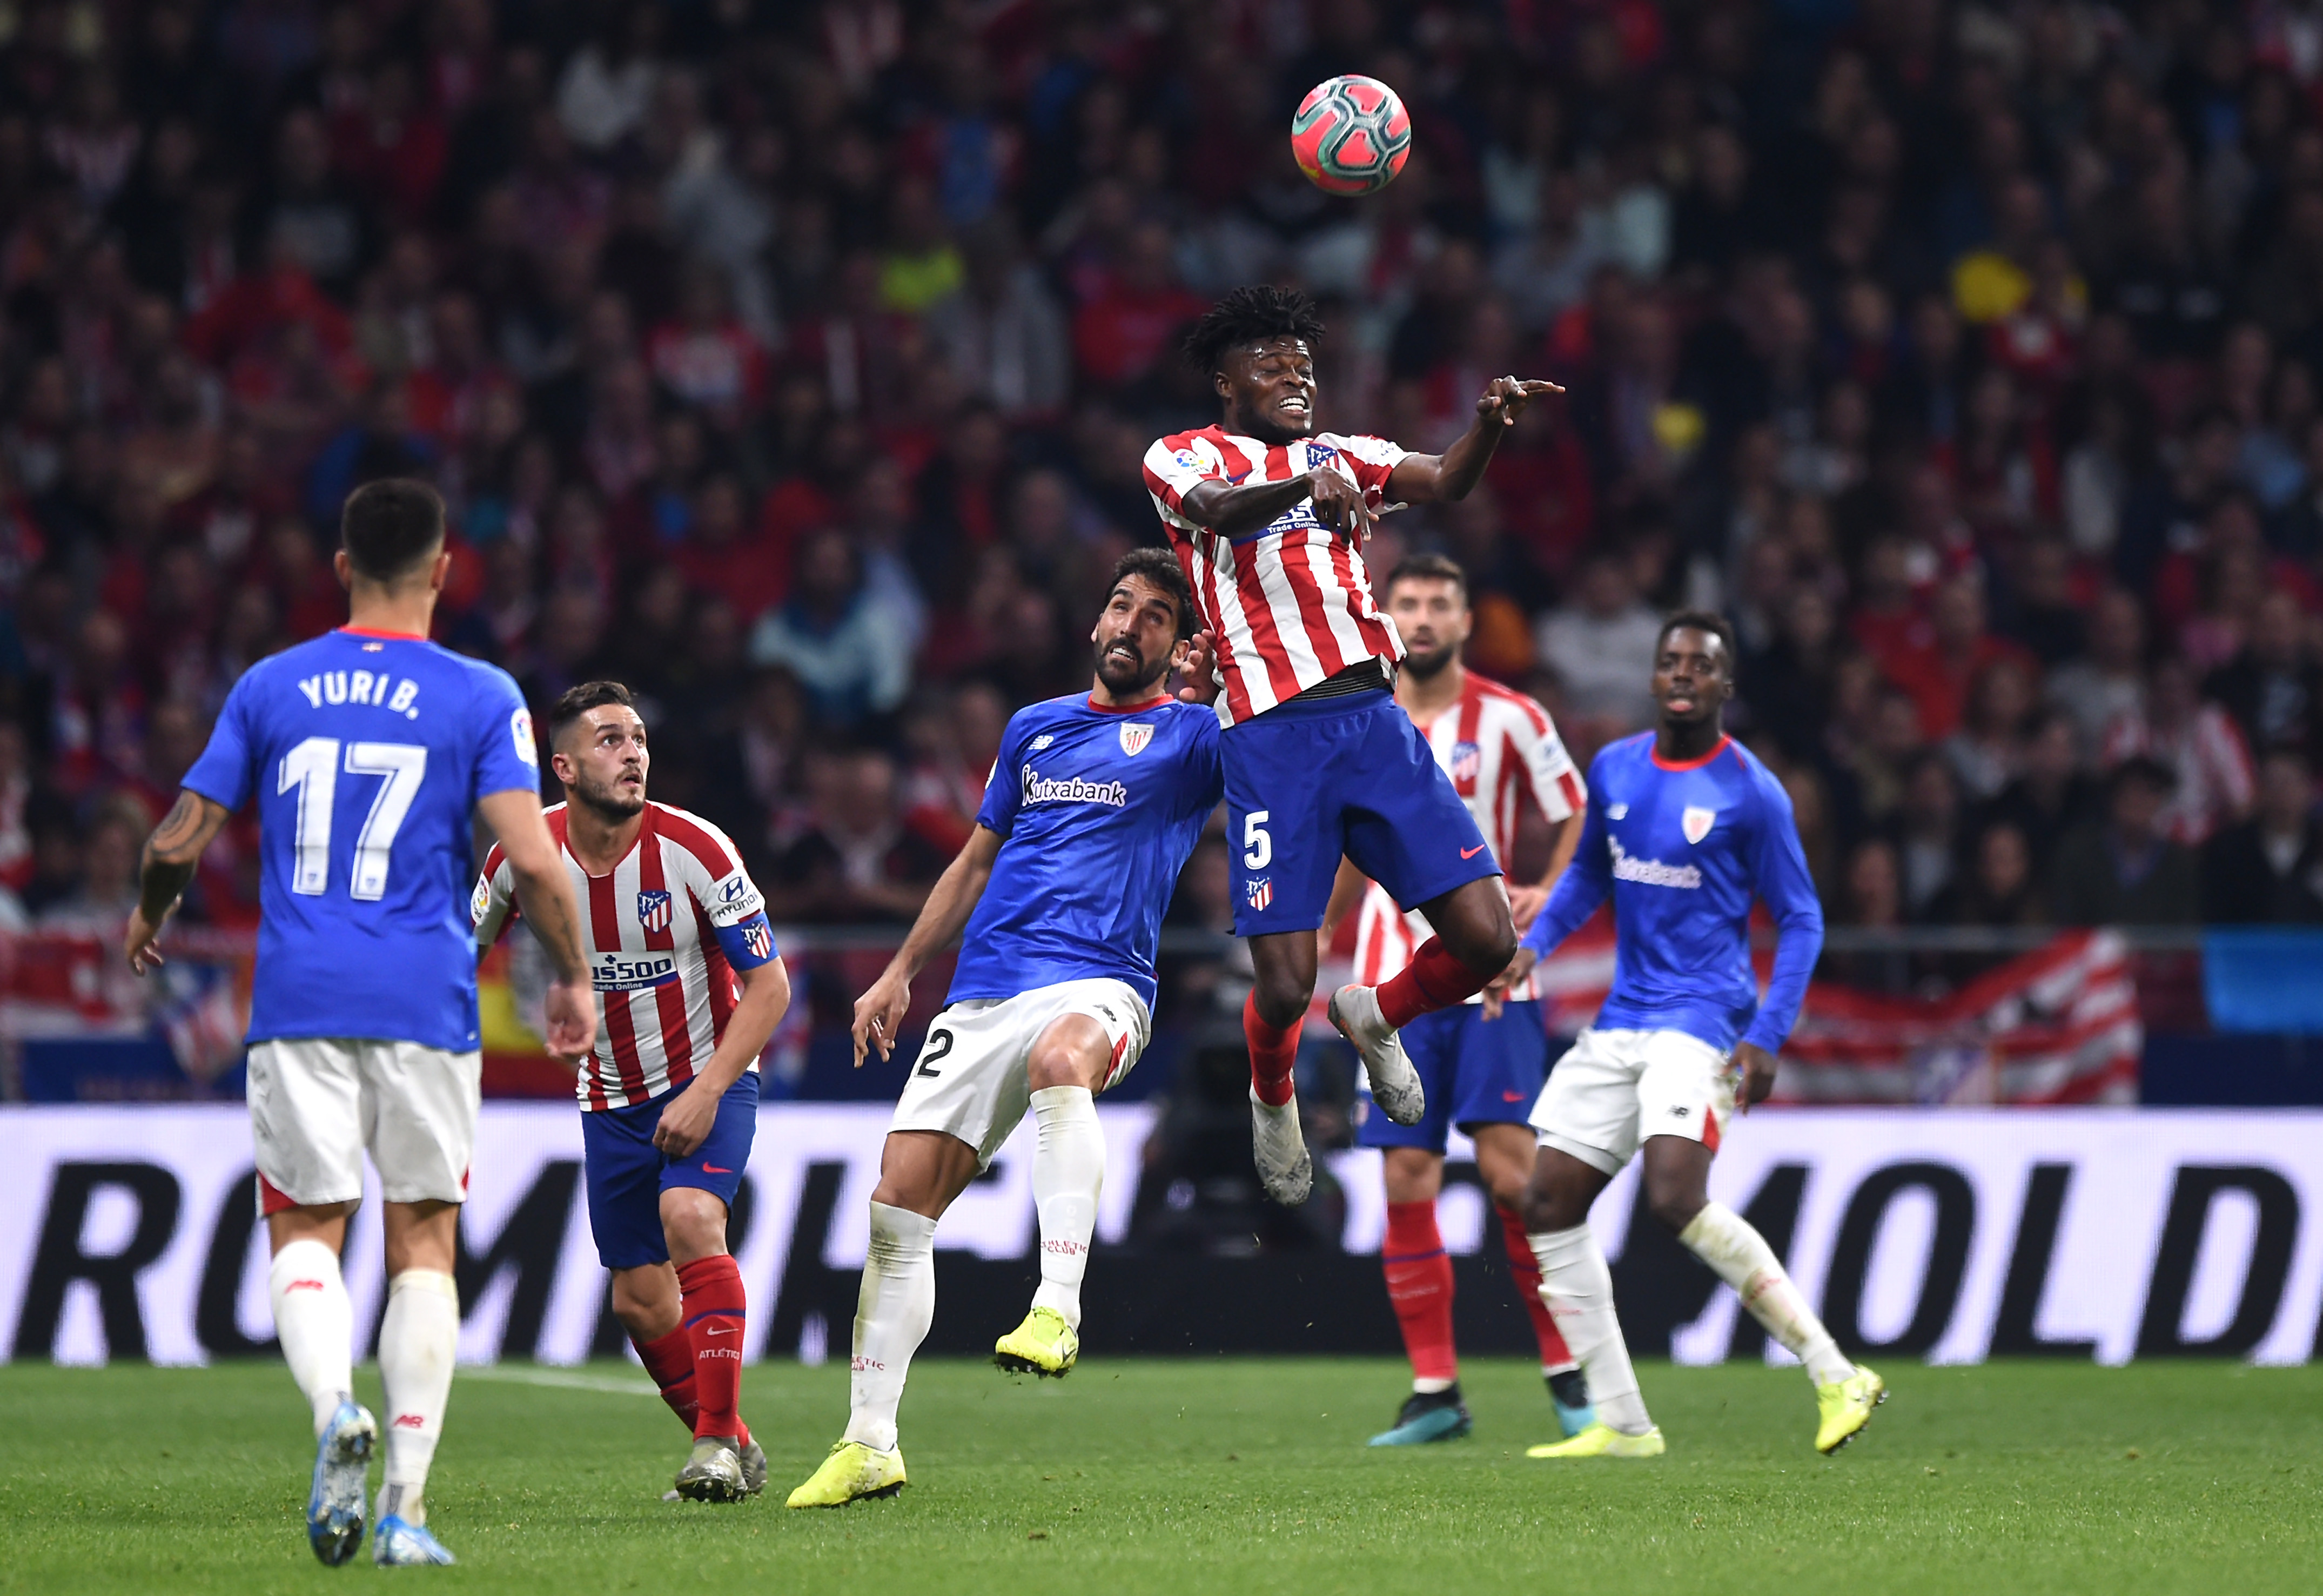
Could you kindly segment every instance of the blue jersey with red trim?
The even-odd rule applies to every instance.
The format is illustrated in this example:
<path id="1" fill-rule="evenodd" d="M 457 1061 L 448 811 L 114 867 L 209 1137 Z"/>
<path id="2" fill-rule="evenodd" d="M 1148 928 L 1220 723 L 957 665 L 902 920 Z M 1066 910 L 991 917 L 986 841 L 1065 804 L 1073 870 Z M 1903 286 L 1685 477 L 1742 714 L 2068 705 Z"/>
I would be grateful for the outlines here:
<path id="1" fill-rule="evenodd" d="M 232 688 L 207 746 L 183 779 L 183 787 L 234 811 L 255 796 L 261 831 L 261 922 L 248 1041 L 317 1037 L 403 1041 L 456 1052 L 479 1046 L 477 994 L 466 900 L 473 870 L 471 814 L 478 799 L 502 790 L 538 791 L 537 755 L 529 713 L 508 673 L 413 637 L 340 629 L 254 664 Z"/>
<path id="2" fill-rule="evenodd" d="M 1223 792 L 1218 724 L 1212 710 L 1165 698 L 1126 709 L 1100 708 L 1083 694 L 1038 702 L 1016 712 L 1007 726 L 977 821 L 1003 839 L 989 881 L 968 923 L 948 1002 L 1012 997 L 1028 990 L 1075 979 L 1117 978 L 1131 986 L 1150 1007 L 1155 997 L 1159 931 L 1179 875 Z"/>
<path id="3" fill-rule="evenodd" d="M 1741 745 L 1725 738 L 1709 756 L 1680 766 L 1663 762 L 1649 731 L 1610 745 L 1592 762 L 1584 830 L 1574 858 L 1523 941 L 1545 956 L 1611 897 L 1616 926 L 1616 965 L 1610 993 L 1594 1023 L 1602 1029 L 1678 1030 L 1725 1051 L 1740 1039 L 1775 1052 L 1794 1025 L 1823 940 L 1822 908 L 1802 850 L 1788 795 L 1772 773 Z M 1754 899 L 1765 901 L 1780 933 L 1774 970 L 1762 1004 L 1751 959 L 1749 921 Z"/>

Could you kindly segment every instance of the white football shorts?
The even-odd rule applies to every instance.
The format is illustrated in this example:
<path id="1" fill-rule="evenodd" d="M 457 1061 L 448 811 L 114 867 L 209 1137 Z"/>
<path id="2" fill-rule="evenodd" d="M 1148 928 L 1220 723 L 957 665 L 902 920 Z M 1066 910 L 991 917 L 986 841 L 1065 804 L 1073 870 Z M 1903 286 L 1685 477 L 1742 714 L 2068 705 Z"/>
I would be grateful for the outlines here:
<path id="1" fill-rule="evenodd" d="M 481 1052 L 454 1053 L 406 1041 L 361 1039 L 290 1039 L 262 1041 L 250 1049 L 247 1096 L 255 1142 L 262 1212 L 360 1199 L 363 1153 L 369 1150 L 387 1202 L 463 1201 L 476 1134 L 481 1084 Z"/>
<path id="2" fill-rule="evenodd" d="M 1114 978 L 1089 978 L 1038 987 L 1010 998 L 969 1000 L 949 1005 L 935 1017 L 900 1096 L 891 1131 L 941 1131 L 975 1148 L 981 1170 L 1018 1124 L 1029 1107 L 1029 1053 L 1042 1033 L 1060 1017 L 1084 1014 L 1103 1026 L 1111 1048 L 1111 1062 L 1100 1091 L 1125 1079 L 1150 1038 L 1151 1019 L 1144 1003 L 1129 985 Z"/>
<path id="3" fill-rule="evenodd" d="M 1646 1138 L 1675 1134 L 1702 1142 L 1714 1152 L 1734 1105 L 1734 1080 L 1728 1055 L 1691 1035 L 1673 1030 L 1602 1030 L 1586 1028 L 1553 1068 L 1530 1117 L 1540 1144 L 1556 1148 L 1612 1176 L 1628 1163 Z"/>

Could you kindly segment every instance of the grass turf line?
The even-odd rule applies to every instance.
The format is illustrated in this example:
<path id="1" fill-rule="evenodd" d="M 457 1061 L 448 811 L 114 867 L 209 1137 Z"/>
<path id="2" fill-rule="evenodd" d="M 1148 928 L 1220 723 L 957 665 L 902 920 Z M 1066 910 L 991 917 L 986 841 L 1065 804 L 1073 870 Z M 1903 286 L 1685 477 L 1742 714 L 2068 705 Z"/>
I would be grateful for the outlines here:
<path id="1" fill-rule="evenodd" d="M 458 1381 L 428 1495 L 431 1522 L 462 1565 L 416 1576 L 435 1587 L 542 1592 L 629 1591 L 772 1575 L 783 1587 L 1038 1596 L 1043 1592 L 1535 1591 L 1740 1592 L 2312 1591 L 2323 1585 L 2323 1368 L 2259 1370 L 2214 1363 L 1889 1368 L 1895 1395 L 1856 1445 L 1829 1462 L 1813 1454 L 1813 1401 L 1796 1370 L 1643 1368 L 1643 1384 L 1672 1452 L 1654 1463 L 1533 1463 L 1521 1450 L 1555 1434 L 1537 1371 L 1517 1362 L 1473 1362 L 1464 1371 L 1475 1438 L 1421 1448 L 1366 1450 L 1405 1390 L 1401 1364 L 1384 1360 L 1092 1361 L 1060 1383 L 1011 1380 L 981 1364 L 932 1360 L 914 1366 L 902 1417 L 912 1484 L 898 1500 L 807 1514 L 780 1505 L 844 1426 L 845 1369 L 756 1365 L 746 1375 L 744 1408 L 774 1465 L 767 1498 L 725 1509 L 659 1501 L 686 1438 L 632 1368 L 579 1371 L 592 1386 L 470 1377 Z M 0 1591 L 308 1591 L 373 1575 L 368 1552 L 340 1572 L 314 1564 L 301 1528 L 311 1450 L 302 1403 L 279 1363 L 197 1369 L 0 1367 Z M 376 1373 L 358 1377 L 375 1407 Z"/>

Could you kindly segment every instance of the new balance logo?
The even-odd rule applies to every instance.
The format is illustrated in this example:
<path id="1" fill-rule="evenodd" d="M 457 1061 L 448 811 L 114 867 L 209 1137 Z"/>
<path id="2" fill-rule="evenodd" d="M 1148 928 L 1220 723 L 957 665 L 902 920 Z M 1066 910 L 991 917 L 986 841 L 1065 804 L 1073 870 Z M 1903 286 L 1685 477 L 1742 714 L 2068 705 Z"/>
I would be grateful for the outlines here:
<path id="1" fill-rule="evenodd" d="M 425 1421 L 422 1416 L 416 1414 L 402 1414 L 397 1416 L 391 1422 L 390 1427 L 404 1428 L 418 1430 L 425 1428 Z"/>
<path id="2" fill-rule="evenodd" d="M 1673 1118 L 1683 1119 L 1689 1117 L 1690 1108 L 1685 1105 L 1678 1105 L 1671 1108 L 1670 1114 Z"/>
<path id="3" fill-rule="evenodd" d="M 288 1283 L 284 1289 L 286 1294 L 301 1290 L 325 1290 L 325 1283 L 319 1280 L 299 1279 Z"/>

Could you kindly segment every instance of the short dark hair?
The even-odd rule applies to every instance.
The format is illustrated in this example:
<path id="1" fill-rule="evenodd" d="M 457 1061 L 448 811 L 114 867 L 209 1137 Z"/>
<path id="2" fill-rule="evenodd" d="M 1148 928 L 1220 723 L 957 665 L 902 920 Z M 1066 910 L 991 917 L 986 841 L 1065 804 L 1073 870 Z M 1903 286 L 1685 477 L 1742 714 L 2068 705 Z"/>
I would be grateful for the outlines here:
<path id="1" fill-rule="evenodd" d="M 1134 548 L 1117 561 L 1107 589 L 1108 593 L 1133 576 L 1146 582 L 1168 596 L 1177 614 L 1178 634 L 1181 639 L 1191 637 L 1197 627 L 1193 591 L 1183 569 L 1174 554 L 1155 545 Z"/>
<path id="2" fill-rule="evenodd" d="M 1217 373 L 1228 349 L 1289 335 L 1316 344 L 1326 330 L 1315 301 L 1299 290 L 1260 284 L 1236 288 L 1224 296 L 1191 326 L 1183 339 L 1183 352 L 1189 363 L 1204 377 Z"/>
<path id="3" fill-rule="evenodd" d="M 1684 609 L 1673 612 L 1665 619 L 1657 634 L 1655 647 L 1657 657 L 1671 634 L 1679 629 L 1697 629 L 1715 636 L 1722 641 L 1730 681 L 1734 675 L 1738 666 L 1736 637 L 1731 623 L 1723 617 L 1714 612 L 1698 609 Z"/>
<path id="4" fill-rule="evenodd" d="M 371 582 L 396 582 L 435 557 L 445 539 L 445 504 L 434 488 L 423 482 L 409 478 L 385 478 L 363 484 L 350 494 L 342 511 L 341 542 L 355 572 Z"/>
<path id="5" fill-rule="evenodd" d="M 2151 756 L 2140 754 L 2123 758 L 2107 775 L 2105 785 L 2106 798 L 2110 802 L 2130 785 L 2143 785 L 2165 797 L 2174 793 L 2178 785 L 2177 773 L 2167 764 Z"/>
<path id="6" fill-rule="evenodd" d="M 581 683 L 566 690 L 555 702 L 548 715 L 548 743 L 552 750 L 557 746 L 565 731 L 590 710 L 609 705 L 635 709 L 634 697 L 625 684 L 609 679 Z"/>
<path id="7" fill-rule="evenodd" d="M 1464 567 L 1447 556 L 1437 553 L 1424 552 L 1406 556 L 1390 571 L 1381 590 L 1382 595 L 1391 596 L 1399 582 L 1409 580 L 1444 581 L 1459 587 L 1464 603 L 1470 591 Z"/>

